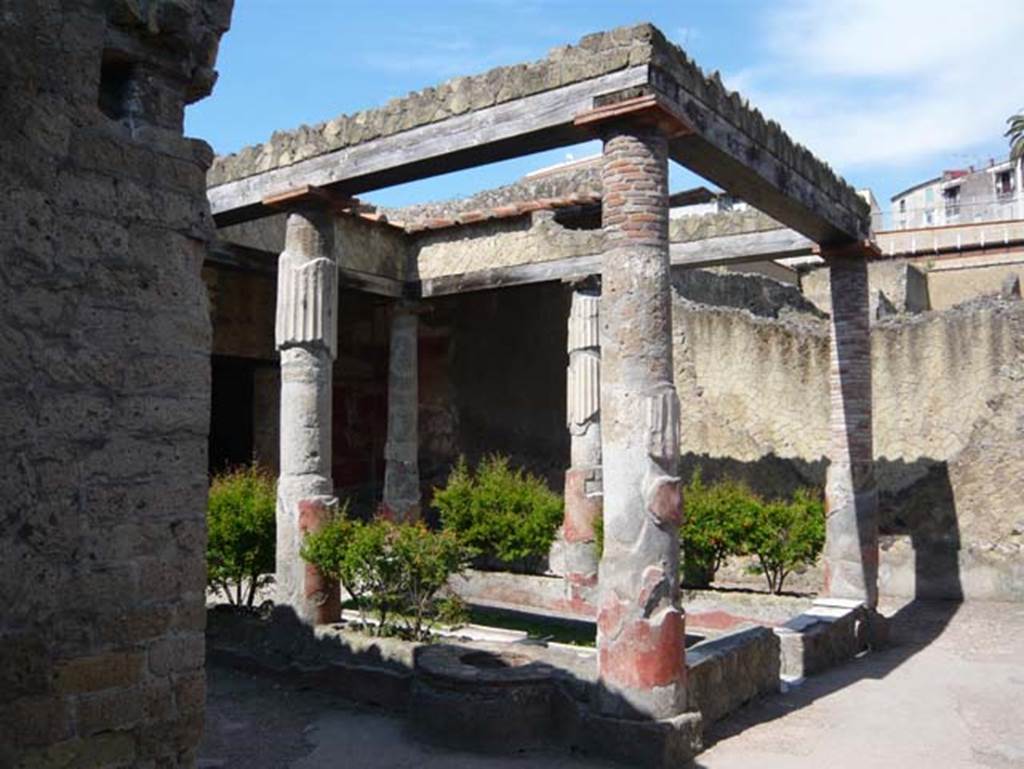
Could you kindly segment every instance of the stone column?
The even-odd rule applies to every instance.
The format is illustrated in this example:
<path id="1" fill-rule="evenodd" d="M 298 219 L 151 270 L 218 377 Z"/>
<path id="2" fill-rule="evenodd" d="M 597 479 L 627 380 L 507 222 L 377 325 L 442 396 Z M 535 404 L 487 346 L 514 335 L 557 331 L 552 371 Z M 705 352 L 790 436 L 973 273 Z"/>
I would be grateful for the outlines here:
<path id="1" fill-rule="evenodd" d="M 560 534 L 564 575 L 569 603 L 575 606 L 590 603 L 592 592 L 597 583 L 598 557 L 595 541 L 595 522 L 602 514 L 599 314 L 600 290 L 597 280 L 589 279 L 574 285 L 568 322 L 567 423 L 570 436 L 570 465 L 565 474 L 563 525 Z"/>
<path id="2" fill-rule="evenodd" d="M 379 512 L 381 516 L 394 521 L 405 522 L 418 520 L 420 515 L 420 481 L 418 463 L 418 317 L 412 303 L 400 302 L 395 305 L 391 320 L 388 383 L 387 439 L 385 446 L 385 474 L 383 498 Z"/>
<path id="3" fill-rule="evenodd" d="M 280 473 L 278 486 L 276 575 L 278 604 L 292 607 L 300 620 L 312 624 L 335 620 L 340 614 L 339 589 L 300 558 L 299 551 L 304 533 L 315 530 L 338 508 L 331 475 L 332 367 L 336 352 L 337 300 L 337 269 L 333 251 L 333 219 L 330 213 L 310 207 L 297 209 L 288 215 L 285 248 L 279 261 L 275 341 L 281 358 L 280 444 Z"/>
<path id="4" fill-rule="evenodd" d="M 830 461 L 826 481 L 826 540 L 824 552 L 825 593 L 828 597 L 863 601 L 869 609 L 876 607 L 878 590 L 878 502 L 873 462 L 871 361 L 869 295 L 867 263 L 863 255 L 855 249 L 844 256 L 822 252 L 829 264 L 832 308 L 830 325 L 831 337 L 830 366 Z"/>
<path id="5" fill-rule="evenodd" d="M 601 415 L 604 494 L 604 549 L 599 568 L 598 646 L 599 708 L 605 714 L 629 718 L 670 718 L 686 708 L 686 686 L 684 614 L 679 605 L 679 527 L 681 511 L 679 476 L 679 404 L 673 383 L 670 271 L 668 243 L 667 140 L 661 129 L 623 120 L 603 126 L 603 226 L 606 240 L 602 268 L 601 327 Z"/>

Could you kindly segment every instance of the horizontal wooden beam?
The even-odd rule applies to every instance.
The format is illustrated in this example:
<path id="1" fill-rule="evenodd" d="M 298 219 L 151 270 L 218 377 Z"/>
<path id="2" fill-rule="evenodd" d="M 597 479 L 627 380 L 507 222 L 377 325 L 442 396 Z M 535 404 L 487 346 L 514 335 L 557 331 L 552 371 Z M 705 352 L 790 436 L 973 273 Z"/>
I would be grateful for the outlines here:
<path id="1" fill-rule="evenodd" d="M 519 285 L 576 279 L 601 272 L 601 254 L 592 254 L 554 260 L 481 270 L 465 273 L 407 281 L 339 267 L 339 282 L 342 286 L 381 296 L 396 298 L 423 298 Z M 768 231 L 724 236 L 696 241 L 670 243 L 670 256 L 673 266 L 692 268 L 765 261 L 812 254 L 815 243 L 785 228 Z M 230 268 L 269 273 L 276 273 L 277 254 L 223 241 L 214 244 L 208 256 L 208 262 Z"/>
<path id="2" fill-rule="evenodd" d="M 793 257 L 811 255 L 816 245 L 814 241 L 790 229 L 775 229 L 757 232 L 722 236 L 694 241 L 670 244 L 670 258 L 673 266 L 702 267 L 736 264 L 754 261 L 769 261 Z"/>
<path id="3" fill-rule="evenodd" d="M 211 245 L 207 255 L 207 263 L 230 269 L 276 275 L 279 254 L 224 241 L 218 241 Z M 394 298 L 402 298 L 412 296 L 415 289 L 414 283 L 343 267 L 339 267 L 338 272 L 339 286 L 380 296 Z"/>
<path id="4" fill-rule="evenodd" d="M 814 242 L 786 228 L 767 231 L 718 237 L 690 242 L 670 243 L 670 260 L 674 267 L 692 268 L 751 263 L 813 254 Z M 570 280 L 601 272 L 601 254 L 594 254 L 548 261 L 496 268 L 420 280 L 418 295 L 426 298 L 437 296 L 545 282 Z"/>
<path id="5" fill-rule="evenodd" d="M 700 175 L 815 242 L 826 244 L 838 244 L 867 239 L 869 223 L 866 217 L 833 199 L 822 187 L 803 177 L 764 147 L 758 145 L 741 129 L 733 125 L 695 99 L 686 97 L 686 103 L 677 105 L 699 128 L 694 133 L 677 135 L 670 143 L 670 155 L 673 160 Z"/>
<path id="6" fill-rule="evenodd" d="M 286 211 L 300 205 L 313 204 L 321 206 L 336 213 L 346 213 L 359 206 L 359 201 L 353 197 L 340 195 L 331 189 L 305 184 L 296 188 L 277 192 L 262 198 L 261 203 L 266 208 Z"/>
<path id="7" fill-rule="evenodd" d="M 694 129 L 684 117 L 678 113 L 674 106 L 661 96 L 654 94 L 646 94 L 640 96 L 604 104 L 577 116 L 574 121 L 575 125 L 600 132 L 602 126 L 613 120 L 627 119 L 633 122 L 655 126 L 670 138 L 693 133 Z"/>
<path id="8" fill-rule="evenodd" d="M 210 188 L 207 193 L 217 226 L 239 223 L 273 213 L 263 200 L 308 185 L 327 189 L 343 197 L 363 192 L 587 140 L 590 133 L 572 124 L 578 114 L 592 109 L 595 97 L 648 83 L 649 67 L 641 65 L 408 130 Z"/>

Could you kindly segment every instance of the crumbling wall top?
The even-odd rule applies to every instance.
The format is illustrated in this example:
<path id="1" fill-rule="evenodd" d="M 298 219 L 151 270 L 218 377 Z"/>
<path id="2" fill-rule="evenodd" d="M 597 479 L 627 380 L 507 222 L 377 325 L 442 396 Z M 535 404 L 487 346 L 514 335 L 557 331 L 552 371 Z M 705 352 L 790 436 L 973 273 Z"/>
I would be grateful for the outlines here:
<path id="1" fill-rule="evenodd" d="M 233 4 L 232 0 L 111 0 L 107 4 L 107 16 L 112 29 L 126 33 L 125 38 L 112 41 L 116 45 L 139 43 L 148 45 L 147 56 L 152 63 L 156 50 L 165 51 L 165 60 L 159 64 L 174 68 L 182 81 L 187 82 L 186 101 L 192 103 L 210 94 L 217 79 L 215 64 L 221 36 L 229 27 Z"/>
<path id="2" fill-rule="evenodd" d="M 501 217 L 502 212 L 512 216 L 528 213 L 533 210 L 599 203 L 602 189 L 599 158 L 595 157 L 551 169 L 530 174 L 509 184 L 479 192 L 464 198 L 432 202 L 397 208 L 380 208 L 376 211 L 389 222 L 410 231 L 433 229 Z"/>

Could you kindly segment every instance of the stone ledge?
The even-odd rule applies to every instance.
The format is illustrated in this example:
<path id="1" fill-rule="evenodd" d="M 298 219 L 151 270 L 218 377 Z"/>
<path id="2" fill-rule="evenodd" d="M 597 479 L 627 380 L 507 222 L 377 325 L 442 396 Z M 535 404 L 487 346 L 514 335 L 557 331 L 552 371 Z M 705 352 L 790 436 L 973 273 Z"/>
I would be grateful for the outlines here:
<path id="1" fill-rule="evenodd" d="M 356 701 L 402 711 L 407 707 L 413 677 L 414 653 L 422 644 L 391 638 L 376 638 L 326 625 L 312 630 L 287 617 L 266 619 L 218 608 L 207 612 L 207 658 L 229 666 L 270 675 L 281 680 L 322 688 Z"/>
<path id="2" fill-rule="evenodd" d="M 815 600 L 811 608 L 774 630 L 779 639 L 781 663 L 780 675 L 784 682 L 793 683 L 847 661 L 872 648 L 880 648 L 886 644 L 888 636 L 887 620 L 875 611 L 867 608 L 861 601 L 830 598 Z"/>
<path id="3" fill-rule="evenodd" d="M 688 691 L 690 704 L 700 711 L 707 725 L 728 715 L 756 697 L 779 691 L 780 641 L 770 628 L 754 627 L 700 643 L 687 650 Z"/>
<path id="4" fill-rule="evenodd" d="M 649 767 L 653 769 L 683 769 L 693 766 L 694 757 L 703 749 L 702 737 L 703 725 L 700 713 L 685 713 L 670 719 L 654 721 L 637 721 L 609 718 L 582 712 L 574 747 L 586 754 L 621 761 L 632 767 Z"/>

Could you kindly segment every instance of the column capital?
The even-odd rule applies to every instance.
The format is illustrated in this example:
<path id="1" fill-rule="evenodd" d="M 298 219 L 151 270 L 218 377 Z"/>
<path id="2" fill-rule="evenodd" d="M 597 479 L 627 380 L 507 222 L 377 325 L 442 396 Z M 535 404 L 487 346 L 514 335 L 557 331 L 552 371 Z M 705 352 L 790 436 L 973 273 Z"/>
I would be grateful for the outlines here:
<path id="1" fill-rule="evenodd" d="M 860 260 L 869 261 L 882 258 L 882 254 L 877 244 L 870 240 L 865 240 L 834 244 L 816 244 L 813 248 L 813 252 L 827 262 L 850 260 Z"/>
<path id="2" fill-rule="evenodd" d="M 593 273 L 588 275 L 564 279 L 563 283 L 569 286 L 572 291 L 585 294 L 600 295 L 601 291 L 601 273 Z"/>
<path id="3" fill-rule="evenodd" d="M 625 122 L 647 128 L 656 128 L 670 138 L 691 134 L 696 132 L 687 119 L 667 100 L 656 94 L 646 94 L 634 97 L 609 101 L 598 104 L 599 99 L 595 99 L 595 107 L 591 110 L 578 114 L 574 119 L 574 125 L 601 133 L 611 126 Z M 612 93 L 611 98 L 618 96 Z"/>
<path id="4" fill-rule="evenodd" d="M 278 351 L 293 346 L 325 349 L 333 359 L 337 350 L 337 267 L 334 242 L 334 213 L 318 204 L 307 205 L 305 196 L 293 196 L 286 224 L 285 247 L 279 258 L 275 331 L 275 340 Z"/>
<path id="5" fill-rule="evenodd" d="M 356 197 L 342 195 L 328 188 L 311 185 L 303 185 L 292 189 L 273 193 L 262 198 L 261 202 L 264 206 L 285 211 L 291 211 L 299 209 L 310 210 L 322 210 L 334 213 L 341 213 L 348 212 L 360 205 L 360 201 Z"/>

